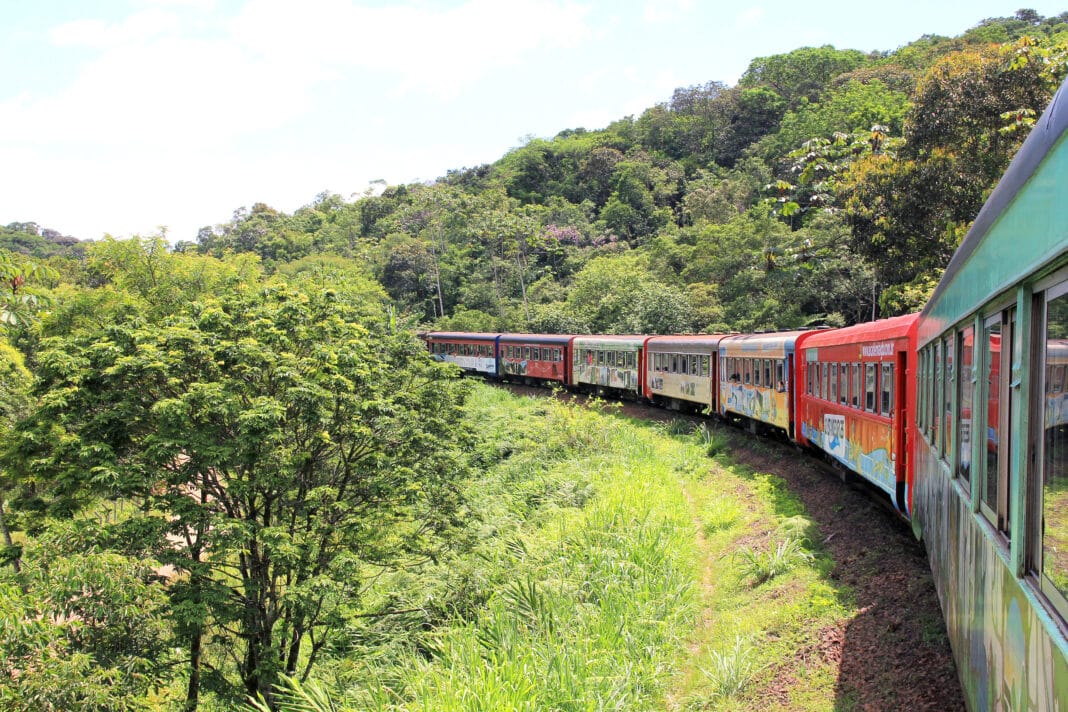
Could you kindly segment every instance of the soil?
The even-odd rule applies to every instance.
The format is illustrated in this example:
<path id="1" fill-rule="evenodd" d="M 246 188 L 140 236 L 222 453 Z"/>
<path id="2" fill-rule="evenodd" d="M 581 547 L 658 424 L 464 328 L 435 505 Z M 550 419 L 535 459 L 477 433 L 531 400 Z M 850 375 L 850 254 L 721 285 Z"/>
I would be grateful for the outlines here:
<path id="1" fill-rule="evenodd" d="M 722 425 L 722 431 L 731 433 L 730 458 L 757 471 L 779 476 L 806 507 L 808 516 L 818 524 L 825 549 L 836 563 L 832 572 L 833 581 L 853 588 L 858 614 L 848 621 L 818 632 L 815 644 L 796 653 L 802 660 L 816 655 L 839 668 L 834 709 L 876 712 L 895 710 L 953 712 L 966 708 L 925 550 L 913 537 L 910 525 L 893 510 L 886 496 L 860 482 L 843 483 L 838 474 L 823 462 L 786 442 L 762 437 L 755 447 L 747 433 Z M 793 666 L 787 665 L 762 695 L 770 707 L 781 707 L 793 682 Z M 634 417 L 667 421 L 686 416 L 628 402 L 623 412 Z M 516 393 L 545 395 L 545 390 L 512 386 Z"/>
<path id="2" fill-rule="evenodd" d="M 819 526 L 824 545 L 835 563 L 831 578 L 852 588 L 859 614 L 837 626 L 819 632 L 817 650 L 799 650 L 798 655 L 819 655 L 839 668 L 835 710 L 927 710 L 934 712 L 965 710 L 963 696 L 925 551 L 913 536 L 909 525 L 880 500 L 886 496 L 874 492 L 862 483 L 845 484 L 824 464 L 785 443 L 774 443 L 757 450 L 742 445 L 732 448 L 732 458 L 757 470 L 782 477 Z M 791 684 L 788 669 L 777 683 L 783 690 L 768 690 L 773 700 Z"/>

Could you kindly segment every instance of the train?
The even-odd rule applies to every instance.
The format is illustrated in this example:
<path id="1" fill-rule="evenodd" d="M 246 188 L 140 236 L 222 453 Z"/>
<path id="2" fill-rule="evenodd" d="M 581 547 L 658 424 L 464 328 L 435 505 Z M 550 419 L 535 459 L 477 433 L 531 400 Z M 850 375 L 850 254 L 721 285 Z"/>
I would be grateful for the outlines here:
<path id="1" fill-rule="evenodd" d="M 865 481 L 885 495 L 926 548 L 967 705 L 970 710 L 1068 710 L 1068 213 L 1061 202 L 1068 189 L 1068 80 L 1035 125 L 958 248 L 931 297 L 921 312 L 848 327 L 754 334 L 649 335 L 574 335 L 429 332 L 423 335 L 433 356 L 492 379 L 545 384 L 648 402 L 665 408 L 698 410 L 742 425 L 754 432 L 773 431 L 834 463 L 842 472 Z"/>
<path id="2" fill-rule="evenodd" d="M 754 433 L 774 432 L 825 456 L 844 473 L 863 478 L 885 493 L 902 515 L 911 516 L 912 475 L 909 467 L 916 430 L 909 413 L 907 392 L 913 391 L 918 313 L 846 328 L 746 334 L 671 335 L 568 335 L 444 332 L 422 334 L 433 357 L 456 364 L 469 373 L 503 381 L 537 385 L 552 384 L 602 396 L 648 402 L 671 410 L 701 412 L 743 425 Z"/>

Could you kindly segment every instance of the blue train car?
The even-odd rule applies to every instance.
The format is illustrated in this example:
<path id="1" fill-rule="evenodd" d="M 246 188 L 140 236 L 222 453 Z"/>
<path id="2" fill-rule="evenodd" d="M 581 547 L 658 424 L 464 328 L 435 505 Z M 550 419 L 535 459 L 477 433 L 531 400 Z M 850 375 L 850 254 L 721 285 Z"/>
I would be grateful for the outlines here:
<path id="1" fill-rule="evenodd" d="M 1064 200 L 1068 185 L 1068 91 L 1064 85 L 1040 119 L 952 259 L 943 278 L 920 317 L 916 423 L 919 432 L 912 519 L 915 532 L 925 540 L 968 706 L 974 710 L 1067 710 L 1068 701 L 1068 431 L 1057 407 L 1065 387 L 1064 344 L 1068 334 L 1068 215 Z"/>

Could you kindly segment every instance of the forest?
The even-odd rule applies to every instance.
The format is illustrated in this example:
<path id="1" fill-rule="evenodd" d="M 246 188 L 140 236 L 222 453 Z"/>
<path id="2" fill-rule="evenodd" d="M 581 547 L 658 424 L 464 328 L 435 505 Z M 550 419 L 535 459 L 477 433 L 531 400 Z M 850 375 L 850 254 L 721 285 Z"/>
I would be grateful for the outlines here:
<path id="1" fill-rule="evenodd" d="M 520 634 L 606 637 L 655 668 L 669 639 L 691 622 L 693 602 L 669 560 L 679 530 L 648 513 L 637 540 L 664 589 L 638 576 L 618 599 L 649 607 L 636 617 L 666 621 L 623 641 L 594 626 L 585 632 L 562 627 L 570 615 L 550 611 L 529 566 L 533 538 L 546 568 L 558 544 L 595 569 L 594 555 L 623 556 L 582 528 L 515 536 L 558 515 L 568 522 L 613 515 L 587 508 L 604 481 L 533 468 L 595 450 L 584 414 L 568 408 L 555 414 L 570 427 L 534 436 L 521 425 L 474 427 L 503 417 L 453 367 L 431 360 L 415 334 L 419 329 L 556 333 L 697 333 L 846 325 L 920 309 L 983 203 L 1068 71 L 1068 13 L 1049 18 L 1022 9 L 1011 17 L 986 19 L 958 37 L 926 35 L 898 49 L 868 53 L 823 45 L 755 59 L 734 87 L 717 81 L 678 89 L 664 102 L 599 129 L 569 128 L 550 138 L 530 138 L 490 165 L 459 168 L 429 184 L 373 185 L 360 197 L 324 193 L 290 215 L 259 202 L 172 245 L 165 234 L 77 241 L 29 221 L 0 228 L 0 707 L 13 710 L 328 709 L 329 688 L 352 709 L 471 709 L 440 663 L 517 647 Z M 601 699 L 646 700 L 648 670 L 598 694 Z M 588 674 L 598 685 L 629 665 L 604 656 L 604 669 Z M 504 604 L 522 613 L 514 630 L 500 622 Z M 624 585 L 567 581 L 554 571 L 560 588 Z M 579 674 L 573 669 L 543 683 L 546 691 Z M 525 684 L 527 663 L 516 657 L 515 684 Z M 482 709 L 526 708 L 503 697 Z M 561 697 L 545 705 L 583 710 Z M 679 609 L 651 610 L 665 600 L 678 600 Z"/>

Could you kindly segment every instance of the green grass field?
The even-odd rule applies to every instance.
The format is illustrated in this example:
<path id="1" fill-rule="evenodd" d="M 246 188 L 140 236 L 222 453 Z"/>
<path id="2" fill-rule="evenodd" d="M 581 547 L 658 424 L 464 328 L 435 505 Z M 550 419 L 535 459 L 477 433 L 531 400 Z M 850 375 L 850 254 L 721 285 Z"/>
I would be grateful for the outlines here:
<path id="1" fill-rule="evenodd" d="M 471 485 L 471 509 L 477 521 L 469 548 L 448 562 L 381 577 L 374 592 L 402 610 L 423 609 L 423 615 L 375 618 L 352 630 L 353 645 L 317 668 L 317 680 L 295 686 L 288 696 L 288 709 L 483 711 L 530 710 L 646 710 L 833 709 L 836 672 L 816 656 L 797 655 L 814 644 L 819 631 L 851 615 L 849 593 L 828 584 L 829 560 L 820 551 L 813 525 L 779 479 L 732 464 L 722 437 L 713 428 L 680 421 L 666 425 L 628 419 L 610 404 L 592 408 L 545 398 L 520 397 L 480 384 L 470 404 L 471 417 L 485 437 L 477 454 L 483 475 Z"/>

